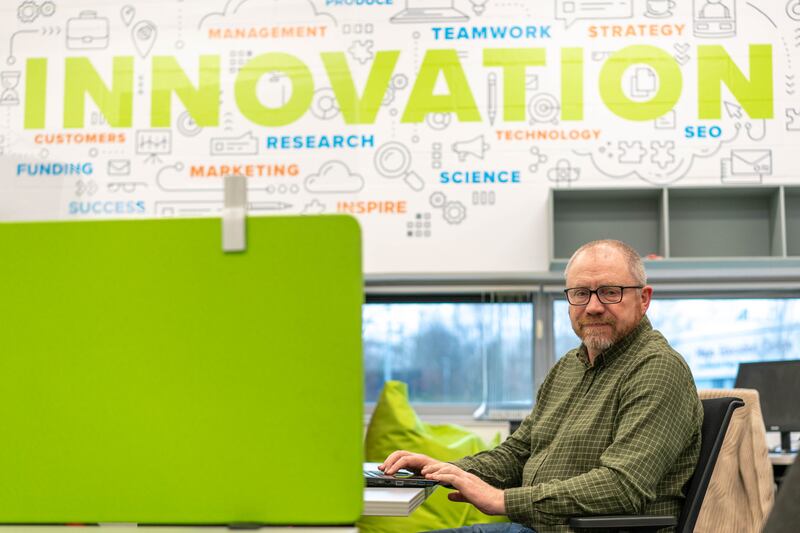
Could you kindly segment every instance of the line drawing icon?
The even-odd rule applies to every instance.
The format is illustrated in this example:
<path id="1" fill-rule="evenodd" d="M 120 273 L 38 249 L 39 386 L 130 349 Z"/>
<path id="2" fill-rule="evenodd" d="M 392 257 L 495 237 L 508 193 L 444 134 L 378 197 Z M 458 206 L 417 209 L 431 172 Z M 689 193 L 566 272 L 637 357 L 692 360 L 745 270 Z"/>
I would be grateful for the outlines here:
<path id="1" fill-rule="evenodd" d="M 145 58 L 151 51 L 157 38 L 157 28 L 154 23 L 148 20 L 139 20 L 133 27 L 131 31 L 131 36 L 135 47 L 141 58 Z"/>
<path id="2" fill-rule="evenodd" d="M 138 187 L 148 188 L 148 184 L 144 182 L 122 181 L 117 181 L 115 182 L 107 182 L 107 188 L 108 192 L 113 193 L 127 193 L 131 194 L 135 192 Z"/>
<path id="3" fill-rule="evenodd" d="M 565 27 L 569 28 L 573 23 L 579 19 L 594 19 L 633 18 L 633 4 L 632 0 L 555 0 L 555 18 L 561 20 L 565 20 Z"/>
<path id="4" fill-rule="evenodd" d="M 314 116 L 323 120 L 329 120 L 336 117 L 340 111 L 333 89 L 329 87 L 324 87 L 315 91 L 311 106 L 311 111 Z"/>
<path id="5" fill-rule="evenodd" d="M 148 155 L 145 162 L 157 163 L 161 161 L 158 156 L 171 154 L 172 150 L 172 130 L 140 130 L 136 132 L 136 154 L 143 155 Z"/>
<path id="6" fill-rule="evenodd" d="M 14 32 L 9 39 L 9 54 L 7 57 L 6 61 L 8 65 L 12 65 L 16 63 L 16 58 L 14 55 L 14 43 L 15 39 L 19 34 L 32 33 L 40 33 L 36 30 L 19 30 Z"/>
<path id="7" fill-rule="evenodd" d="M 106 49 L 109 44 L 109 19 L 104 17 L 98 17 L 97 12 L 93 11 L 81 11 L 79 16 L 68 19 L 66 29 L 66 45 L 68 49 L 79 50 Z"/>
<path id="8" fill-rule="evenodd" d="M 547 162 L 548 160 L 548 156 L 541 153 L 540 149 L 536 146 L 532 146 L 529 151 L 533 161 L 529 165 L 528 170 L 532 173 L 537 173 L 539 169 L 539 166 Z"/>
<path id="9" fill-rule="evenodd" d="M 411 153 L 408 147 L 396 141 L 391 141 L 380 146 L 377 150 L 374 157 L 374 164 L 377 172 L 386 178 L 393 179 L 402 177 L 404 182 L 413 190 L 419 192 L 424 188 L 424 182 L 420 176 L 410 169 L 412 161 Z"/>
<path id="10" fill-rule="evenodd" d="M 110 159 L 107 164 L 107 174 L 110 176 L 127 176 L 131 174 L 131 161 L 127 159 Z"/>
<path id="11" fill-rule="evenodd" d="M 497 114 L 497 73 L 492 72 L 487 75 L 487 115 L 489 119 L 490 125 L 494 125 Z"/>
<path id="12" fill-rule="evenodd" d="M 473 13 L 477 16 L 481 16 L 485 11 L 488 0 L 470 0 L 470 3 L 472 6 Z"/>
<path id="13" fill-rule="evenodd" d="M 431 206 L 438 209 L 442 209 L 442 215 L 444 220 L 453 225 L 461 224 L 465 220 L 467 213 L 466 205 L 459 201 L 448 201 L 446 195 L 440 191 L 436 191 L 431 194 L 429 198 L 429 202 Z"/>
<path id="14" fill-rule="evenodd" d="M 131 5 L 124 5 L 120 10 L 120 17 L 126 27 L 130 26 L 135 17 L 136 11 L 135 7 Z"/>
<path id="15" fill-rule="evenodd" d="M 427 113 L 425 117 L 425 123 L 430 127 L 435 130 L 443 130 L 447 128 L 452 121 L 452 117 L 450 113 L 433 112 L 431 113 Z"/>
<path id="16" fill-rule="evenodd" d="M 704 38 L 719 38 L 732 37 L 736 35 L 736 5 L 735 0 L 693 0 L 693 32 L 694 36 Z"/>
<path id="17" fill-rule="evenodd" d="M 785 112 L 786 119 L 786 131 L 800 131 L 800 108 L 787 108 Z"/>
<path id="18" fill-rule="evenodd" d="M 457 154 L 459 161 L 464 162 L 468 156 L 471 155 L 479 159 L 483 159 L 486 152 L 490 149 L 490 145 L 485 142 L 483 134 L 470 140 L 457 142 L 452 145 L 452 151 Z"/>
<path id="19" fill-rule="evenodd" d="M 56 7 L 55 3 L 49 0 L 43 2 L 39 4 L 32 0 L 25 0 L 18 6 L 17 13 L 17 18 L 23 23 L 33 23 L 39 16 L 48 17 L 52 16 L 56 12 Z"/>
<path id="20" fill-rule="evenodd" d="M 800 21 L 800 0 L 788 0 L 786 7 L 786 13 L 792 20 L 796 21 Z"/>
<path id="21" fill-rule="evenodd" d="M 352 173 L 347 165 L 341 161 L 336 160 L 332 160 L 324 163 L 316 174 L 309 175 L 304 182 L 305 187 L 309 192 L 316 193 L 350 193 L 357 192 L 363 189 L 364 185 L 364 178 L 360 175 Z"/>
<path id="22" fill-rule="evenodd" d="M 676 8 L 676 2 L 672 0 L 647 0 L 646 7 L 645 16 L 651 18 L 665 18 L 673 16 L 672 9 Z"/>
<path id="23" fill-rule="evenodd" d="M 238 137 L 215 137 L 210 139 L 210 155 L 255 155 L 259 154 L 258 139 L 249 131 Z"/>
<path id="24" fill-rule="evenodd" d="M 550 168 L 547 173 L 548 180 L 555 182 L 557 187 L 565 183 L 570 186 L 572 182 L 578 180 L 580 177 L 580 168 L 574 167 L 571 164 L 569 160 L 561 158 L 557 161 L 554 167 Z"/>
<path id="25" fill-rule="evenodd" d="M 176 121 L 176 127 L 181 134 L 187 137 L 193 137 L 199 134 L 203 128 L 197 125 L 190 113 L 187 111 L 183 111 L 178 117 Z"/>
<path id="26" fill-rule="evenodd" d="M 449 22 L 465 22 L 469 20 L 469 16 L 455 8 L 453 0 L 405 0 L 405 9 L 390 18 L 390 23 L 426 23 Z"/>
<path id="27" fill-rule="evenodd" d="M 734 182 L 738 183 L 747 182 L 761 182 L 764 175 L 772 175 L 773 170 L 772 149 L 736 149 L 730 151 L 730 158 L 720 160 L 721 182 Z"/>
<path id="28" fill-rule="evenodd" d="M 541 93 L 532 96 L 528 102 L 527 107 L 530 120 L 530 124 L 541 123 L 549 123 L 558 124 L 558 115 L 560 111 L 560 103 L 556 97 L 547 93 Z"/>
<path id="29" fill-rule="evenodd" d="M 20 104 L 19 93 L 18 95 L 17 88 L 20 80 L 21 72 L 19 71 L 2 71 L 0 74 L 0 85 L 3 89 L 0 95 L 0 106 L 16 106 Z"/>
<path id="30" fill-rule="evenodd" d="M 301 213 L 303 215 L 316 215 L 324 213 L 327 207 L 318 200 L 319 199 L 314 198 L 311 202 L 305 205 Z"/>

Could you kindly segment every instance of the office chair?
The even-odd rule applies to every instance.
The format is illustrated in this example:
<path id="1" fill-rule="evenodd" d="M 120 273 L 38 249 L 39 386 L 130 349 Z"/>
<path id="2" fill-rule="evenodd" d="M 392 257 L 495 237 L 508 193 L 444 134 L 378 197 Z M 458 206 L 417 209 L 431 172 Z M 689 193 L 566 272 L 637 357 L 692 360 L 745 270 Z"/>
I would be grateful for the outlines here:
<path id="1" fill-rule="evenodd" d="M 569 519 L 569 525 L 576 530 L 607 529 L 619 531 L 655 531 L 662 528 L 676 526 L 676 533 L 692 533 L 721 447 L 734 410 L 745 405 L 741 398 L 725 397 L 701 400 L 704 413 L 701 448 L 696 469 L 684 488 L 686 499 L 678 520 L 673 516 L 651 516 L 643 515 L 627 516 L 623 515 L 576 517 Z"/>
<path id="2" fill-rule="evenodd" d="M 796 459 L 790 467 L 778 492 L 775 504 L 767 520 L 763 533 L 795 533 L 800 523 L 800 506 L 797 505 L 800 500 L 800 459 Z"/>

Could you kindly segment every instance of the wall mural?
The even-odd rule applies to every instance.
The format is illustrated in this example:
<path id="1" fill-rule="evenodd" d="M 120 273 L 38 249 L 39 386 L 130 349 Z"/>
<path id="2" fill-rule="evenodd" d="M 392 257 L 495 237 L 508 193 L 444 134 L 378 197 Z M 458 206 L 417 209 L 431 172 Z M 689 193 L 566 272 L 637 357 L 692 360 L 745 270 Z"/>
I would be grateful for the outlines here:
<path id="1" fill-rule="evenodd" d="M 800 102 L 797 71 L 800 66 L 800 0 L 551 0 L 543 3 L 508 0 L 191 0 L 139 1 L 27 0 L 3 3 L 0 39 L 0 220 L 24 220 L 218 216 L 222 206 L 222 176 L 239 173 L 248 177 L 251 215 L 347 213 L 358 217 L 364 232 L 366 273 L 521 272 L 548 269 L 548 191 L 553 188 L 668 186 L 674 184 L 725 187 L 743 183 L 773 185 L 799 182 Z"/>

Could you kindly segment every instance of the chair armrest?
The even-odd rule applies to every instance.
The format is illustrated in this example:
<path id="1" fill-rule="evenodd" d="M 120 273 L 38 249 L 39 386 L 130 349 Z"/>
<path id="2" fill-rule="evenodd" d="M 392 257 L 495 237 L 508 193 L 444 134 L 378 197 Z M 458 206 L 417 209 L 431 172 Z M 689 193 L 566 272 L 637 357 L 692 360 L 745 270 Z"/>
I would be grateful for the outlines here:
<path id="1" fill-rule="evenodd" d="M 596 516 L 574 517 L 569 519 L 569 525 L 574 528 L 590 529 L 605 528 L 632 529 L 658 529 L 677 525 L 677 521 L 676 517 L 669 515 L 608 515 L 604 516 Z"/>

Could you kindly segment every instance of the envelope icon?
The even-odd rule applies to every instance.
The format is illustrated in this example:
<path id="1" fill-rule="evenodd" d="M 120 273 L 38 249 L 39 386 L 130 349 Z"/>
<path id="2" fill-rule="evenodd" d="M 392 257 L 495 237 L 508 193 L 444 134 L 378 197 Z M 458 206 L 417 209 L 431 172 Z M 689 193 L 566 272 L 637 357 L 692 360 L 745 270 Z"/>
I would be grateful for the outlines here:
<path id="1" fill-rule="evenodd" d="M 118 159 L 113 159 L 108 161 L 107 172 L 108 176 L 126 176 L 130 175 L 131 171 L 131 164 L 130 160 Z"/>
<path id="2" fill-rule="evenodd" d="M 736 175 L 772 175 L 772 151 L 769 149 L 740 149 L 731 151 L 731 174 Z"/>

